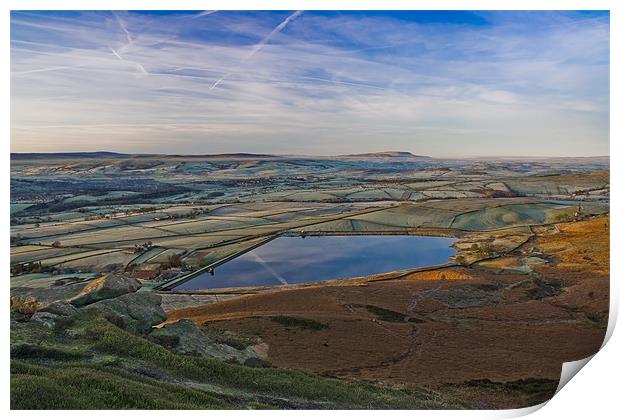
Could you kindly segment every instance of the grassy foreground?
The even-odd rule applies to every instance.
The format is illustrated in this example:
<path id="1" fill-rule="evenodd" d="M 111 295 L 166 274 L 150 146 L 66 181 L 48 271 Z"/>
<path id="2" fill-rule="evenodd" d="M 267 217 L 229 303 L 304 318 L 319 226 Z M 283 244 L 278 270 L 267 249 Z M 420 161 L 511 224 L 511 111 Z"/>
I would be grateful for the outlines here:
<path id="1" fill-rule="evenodd" d="M 362 383 L 351 383 L 285 369 L 265 368 L 252 368 L 209 359 L 176 354 L 144 338 L 132 335 L 94 314 L 84 313 L 71 320 L 52 329 L 30 322 L 11 322 L 11 409 L 210 409 L 233 408 L 299 408 L 314 409 L 327 408 L 442 409 L 468 408 L 462 403 L 432 391 L 393 389 Z"/>

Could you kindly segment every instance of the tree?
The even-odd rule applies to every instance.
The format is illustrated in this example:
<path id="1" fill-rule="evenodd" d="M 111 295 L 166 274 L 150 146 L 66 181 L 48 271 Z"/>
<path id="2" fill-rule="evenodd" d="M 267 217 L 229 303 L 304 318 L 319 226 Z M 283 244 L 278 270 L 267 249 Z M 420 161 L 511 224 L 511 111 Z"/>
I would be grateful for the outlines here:
<path id="1" fill-rule="evenodd" d="M 168 262 L 169 266 L 172 267 L 178 267 L 182 266 L 181 254 L 175 254 L 170 256 L 169 255 Z"/>

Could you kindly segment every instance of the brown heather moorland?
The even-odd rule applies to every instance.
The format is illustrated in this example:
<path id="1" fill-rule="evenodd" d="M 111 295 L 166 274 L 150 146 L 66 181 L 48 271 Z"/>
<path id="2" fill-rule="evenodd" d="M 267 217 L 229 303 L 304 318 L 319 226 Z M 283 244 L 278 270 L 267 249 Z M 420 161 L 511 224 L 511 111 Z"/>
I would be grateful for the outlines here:
<path id="1" fill-rule="evenodd" d="M 479 407 L 511 407 L 527 405 L 550 398 L 559 379 L 562 363 L 587 357 L 600 349 L 606 330 L 609 293 L 609 215 L 584 220 L 533 228 L 530 239 L 507 255 L 467 267 L 447 268 L 418 272 L 392 279 L 385 275 L 374 281 L 337 282 L 262 293 L 208 305 L 171 311 L 167 323 L 185 317 L 211 327 L 259 337 L 268 344 L 268 361 L 277 367 L 292 368 L 355 381 L 360 380 L 401 387 L 422 386 L 473 401 Z M 276 317 L 289 317 L 293 322 L 283 323 Z"/>

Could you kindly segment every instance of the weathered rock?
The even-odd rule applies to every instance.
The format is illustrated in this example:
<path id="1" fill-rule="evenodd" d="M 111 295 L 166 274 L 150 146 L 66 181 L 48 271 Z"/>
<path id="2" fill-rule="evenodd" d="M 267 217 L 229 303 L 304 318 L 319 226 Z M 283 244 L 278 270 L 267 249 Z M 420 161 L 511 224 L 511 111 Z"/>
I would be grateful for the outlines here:
<path id="1" fill-rule="evenodd" d="M 24 295 L 22 296 L 11 296 L 11 302 L 10 306 L 12 310 L 20 313 L 24 315 L 31 315 L 35 313 L 41 306 L 44 306 L 36 297 L 28 295 Z"/>
<path id="2" fill-rule="evenodd" d="M 55 301 L 47 306 L 37 310 L 30 318 L 30 322 L 37 322 L 49 327 L 53 327 L 59 319 L 72 317 L 78 313 L 78 310 L 74 306 L 63 301 Z"/>
<path id="3" fill-rule="evenodd" d="M 30 322 L 35 322 L 40 323 L 50 328 L 54 327 L 54 326 L 58 319 L 63 318 L 62 316 L 53 313 L 45 312 L 37 312 L 30 317 Z"/>
<path id="4" fill-rule="evenodd" d="M 12 307 L 14 306 L 21 306 L 25 308 L 22 304 L 29 302 L 33 303 L 36 302 L 31 313 L 38 309 L 58 300 L 67 300 L 73 297 L 77 294 L 84 288 L 84 284 L 74 283 L 73 284 L 61 285 L 54 285 L 47 287 L 16 287 L 10 289 Z"/>
<path id="5" fill-rule="evenodd" d="M 183 319 L 173 323 L 167 324 L 160 328 L 153 329 L 149 337 L 154 341 L 178 353 L 182 354 L 216 358 L 221 360 L 242 363 L 252 359 L 254 365 L 259 365 L 255 362 L 260 359 L 257 354 L 251 346 L 243 350 L 239 350 L 228 345 L 216 342 L 205 334 L 193 321 L 187 319 Z"/>
<path id="6" fill-rule="evenodd" d="M 23 313 L 12 308 L 10 311 L 10 319 L 11 325 L 16 322 L 25 322 L 29 320 L 29 315 Z"/>
<path id="7" fill-rule="evenodd" d="M 77 308 L 69 303 L 62 301 L 55 301 L 50 304 L 38 310 L 37 312 L 45 312 L 65 317 L 75 316 L 78 312 Z"/>
<path id="8" fill-rule="evenodd" d="M 141 283 L 135 279 L 116 274 L 108 274 L 90 281 L 82 290 L 78 295 L 67 301 L 75 306 L 84 306 L 101 300 L 110 299 L 130 293 L 136 292 L 141 287 Z"/>
<path id="9" fill-rule="evenodd" d="M 161 306 L 161 298 L 156 294 L 152 292 L 137 292 L 123 295 L 115 298 L 102 300 L 84 307 L 83 310 L 96 310 L 101 312 L 109 321 L 126 330 L 135 334 L 145 334 L 149 333 L 153 326 L 161 323 L 166 320 L 166 315 Z"/>

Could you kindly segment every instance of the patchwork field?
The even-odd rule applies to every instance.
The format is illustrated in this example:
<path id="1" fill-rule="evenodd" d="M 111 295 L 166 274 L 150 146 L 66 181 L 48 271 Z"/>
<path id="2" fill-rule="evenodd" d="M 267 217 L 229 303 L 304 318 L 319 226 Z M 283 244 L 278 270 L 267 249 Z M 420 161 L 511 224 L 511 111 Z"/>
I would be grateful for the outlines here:
<path id="1" fill-rule="evenodd" d="M 50 388 L 56 382 L 80 376 L 65 360 L 78 360 L 80 372 L 92 370 L 102 360 L 111 360 L 104 383 L 126 377 L 163 395 L 167 388 L 187 399 L 217 406 L 285 406 L 323 408 L 363 406 L 356 392 L 379 392 L 383 397 L 371 401 L 377 407 L 443 407 L 508 408 L 536 404 L 553 396 L 563 362 L 590 356 L 599 348 L 606 331 L 609 294 L 609 172 L 606 158 L 527 160 L 440 160 L 405 155 L 394 157 L 379 154 L 361 157 L 315 158 L 266 156 L 167 156 L 13 157 L 11 169 L 11 228 L 12 362 L 15 384 L 24 384 L 30 376 L 48 375 Z M 290 236 L 359 235 L 411 235 L 453 237 L 454 255 L 439 266 L 412 268 L 351 279 L 325 278 L 323 283 L 182 291 L 174 288 L 202 275 L 280 235 Z M 80 315 L 72 321 L 75 337 L 56 328 L 45 333 L 45 350 L 33 341 L 42 325 L 28 320 L 54 301 L 69 301 L 86 285 L 110 275 L 137 280 L 142 292 L 152 291 L 167 312 L 159 329 L 188 318 L 217 343 L 259 342 L 256 366 L 241 367 L 195 355 L 177 355 L 167 342 L 138 337 L 90 315 Z M 91 329 L 113 340 L 138 340 L 142 355 L 124 353 L 119 341 L 101 349 L 86 332 Z M 194 366 L 201 372 L 220 371 L 213 382 L 173 370 L 170 364 L 156 362 L 152 355 Z M 231 379 L 259 375 L 256 370 L 265 368 L 266 381 L 250 392 Z M 305 392 L 310 385 L 344 390 L 341 399 Z M 297 381 L 288 391 L 273 385 L 289 374 Z M 89 407 L 89 397 L 81 395 L 71 407 Z M 157 404 L 172 406 L 164 396 Z"/>

